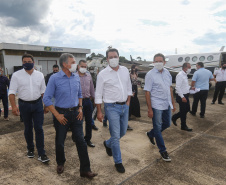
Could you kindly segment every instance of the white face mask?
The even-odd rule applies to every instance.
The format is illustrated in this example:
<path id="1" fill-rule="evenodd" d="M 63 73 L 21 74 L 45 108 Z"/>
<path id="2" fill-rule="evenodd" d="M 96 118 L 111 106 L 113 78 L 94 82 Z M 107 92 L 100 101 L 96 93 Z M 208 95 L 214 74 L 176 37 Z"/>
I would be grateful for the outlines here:
<path id="1" fill-rule="evenodd" d="M 75 72 L 77 68 L 77 64 L 71 64 L 71 68 L 68 70 L 71 72 Z"/>
<path id="2" fill-rule="evenodd" d="M 161 70 L 163 69 L 163 63 L 161 62 L 156 62 L 158 63 L 153 63 L 155 68 L 160 71 Z"/>
<path id="3" fill-rule="evenodd" d="M 191 69 L 188 69 L 186 72 L 188 75 L 191 71 Z"/>
<path id="4" fill-rule="evenodd" d="M 87 69 L 85 68 L 80 67 L 79 70 L 81 73 L 86 73 Z"/>
<path id="5" fill-rule="evenodd" d="M 109 65 L 114 68 L 118 66 L 119 62 L 119 58 L 111 58 L 113 59 L 109 59 Z"/>

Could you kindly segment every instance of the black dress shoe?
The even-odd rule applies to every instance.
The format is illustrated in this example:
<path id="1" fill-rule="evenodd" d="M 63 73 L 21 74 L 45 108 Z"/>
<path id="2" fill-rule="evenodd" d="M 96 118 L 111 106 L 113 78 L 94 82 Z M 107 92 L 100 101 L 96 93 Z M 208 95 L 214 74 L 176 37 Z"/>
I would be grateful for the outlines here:
<path id="1" fill-rule="evenodd" d="M 127 130 L 133 130 L 133 128 L 128 125 Z"/>
<path id="2" fill-rule="evenodd" d="M 188 112 L 193 116 L 196 116 L 196 113 L 194 113 L 191 111 Z"/>
<path id="3" fill-rule="evenodd" d="M 218 102 L 218 104 L 224 105 L 224 103 L 222 102 Z"/>
<path id="4" fill-rule="evenodd" d="M 64 169 L 64 165 L 58 165 L 57 168 L 57 173 L 59 174 L 63 173 Z"/>
<path id="5" fill-rule="evenodd" d="M 146 134 L 148 137 L 150 141 L 154 146 L 155 144 L 154 138 L 149 136 L 147 131 Z"/>
<path id="6" fill-rule="evenodd" d="M 123 165 L 121 164 L 123 163 L 118 163 L 120 164 L 115 164 L 116 170 L 120 173 L 125 173 L 125 169 Z"/>
<path id="7" fill-rule="evenodd" d="M 92 125 L 92 129 L 94 130 L 98 130 L 98 128 L 94 125 Z"/>
<path id="8" fill-rule="evenodd" d="M 112 152 L 111 148 L 107 147 L 106 145 L 106 141 L 103 142 L 103 143 L 105 147 L 106 151 L 106 153 L 110 156 L 112 156 Z"/>
<path id="9" fill-rule="evenodd" d="M 182 126 L 181 130 L 184 130 L 190 132 L 193 130 L 191 128 L 185 127 L 183 128 Z"/>
<path id="10" fill-rule="evenodd" d="M 215 102 L 211 102 L 211 104 L 215 104 Z"/>
<path id="11" fill-rule="evenodd" d="M 174 125 L 177 126 L 176 119 L 173 119 L 173 116 L 172 119 L 171 119 Z"/>
<path id="12" fill-rule="evenodd" d="M 87 145 L 90 147 L 95 147 L 95 146 L 91 141 L 87 141 Z"/>
<path id="13" fill-rule="evenodd" d="M 80 172 L 80 176 L 83 177 L 85 177 L 91 179 L 99 174 L 95 173 L 94 173 L 90 171 L 88 172 Z"/>
<path id="14" fill-rule="evenodd" d="M 200 115 L 200 118 L 205 118 L 205 116 L 204 115 Z"/>

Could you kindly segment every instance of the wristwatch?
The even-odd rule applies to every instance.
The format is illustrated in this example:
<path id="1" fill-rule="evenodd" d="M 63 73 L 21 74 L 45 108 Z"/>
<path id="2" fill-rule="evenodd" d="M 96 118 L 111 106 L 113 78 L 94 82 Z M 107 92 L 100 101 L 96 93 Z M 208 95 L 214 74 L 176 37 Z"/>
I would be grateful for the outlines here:
<path id="1" fill-rule="evenodd" d="M 77 106 L 83 108 L 83 106 L 81 105 L 79 105 Z"/>

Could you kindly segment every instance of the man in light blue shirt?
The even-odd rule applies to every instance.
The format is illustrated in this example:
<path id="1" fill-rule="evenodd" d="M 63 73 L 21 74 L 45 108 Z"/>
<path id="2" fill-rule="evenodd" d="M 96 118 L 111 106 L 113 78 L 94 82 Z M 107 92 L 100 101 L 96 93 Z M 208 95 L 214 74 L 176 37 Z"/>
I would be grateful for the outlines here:
<path id="1" fill-rule="evenodd" d="M 149 132 L 146 133 L 149 138 L 151 143 L 155 146 L 154 137 L 155 139 L 160 153 L 164 161 L 171 161 L 171 160 L 167 152 L 161 132 L 170 126 L 171 120 L 171 110 L 172 108 L 174 113 L 175 109 L 175 105 L 173 96 L 173 92 L 171 87 L 172 83 L 172 77 L 167 69 L 162 68 L 166 64 L 164 55 L 159 53 L 155 55 L 153 60 L 154 68 L 147 73 L 145 77 L 145 85 L 144 89 L 148 108 L 148 118 L 152 118 L 153 124 L 153 129 Z"/>
<path id="2" fill-rule="evenodd" d="M 194 74 L 192 79 L 191 88 L 200 88 L 200 91 L 194 94 L 193 96 L 193 100 L 192 111 L 189 112 L 194 116 L 196 115 L 198 104 L 198 103 L 200 99 L 201 107 L 200 118 L 204 118 L 206 106 L 206 100 L 208 96 L 209 86 L 209 81 L 213 81 L 214 79 L 213 74 L 208 70 L 204 68 L 204 66 L 203 62 L 199 62 L 196 64 L 197 70 Z"/>
<path id="3" fill-rule="evenodd" d="M 66 160 L 64 150 L 64 143 L 68 129 L 71 128 L 73 141 L 76 143 L 78 153 L 80 161 L 80 177 L 86 177 L 91 179 L 98 174 L 91 172 L 90 166 L 90 162 L 87 149 L 87 145 L 84 139 L 83 128 L 82 94 L 80 80 L 79 75 L 74 73 L 77 67 L 74 56 L 71 54 L 65 53 L 61 55 L 59 60 L 62 71 L 59 72 L 51 76 L 46 89 L 44 96 L 43 101 L 45 105 L 45 112 L 51 111 L 54 116 L 54 125 L 56 132 L 56 136 L 55 140 L 57 168 L 57 173 L 59 174 L 63 173 L 64 169 L 64 164 Z M 51 100 L 53 96 L 55 99 L 55 108 Z"/>

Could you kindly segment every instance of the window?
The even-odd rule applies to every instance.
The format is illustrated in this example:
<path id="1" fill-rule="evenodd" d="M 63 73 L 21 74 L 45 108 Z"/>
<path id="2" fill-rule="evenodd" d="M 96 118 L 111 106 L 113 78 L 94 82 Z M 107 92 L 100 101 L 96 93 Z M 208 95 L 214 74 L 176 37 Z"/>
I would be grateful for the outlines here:
<path id="1" fill-rule="evenodd" d="M 185 60 L 187 62 L 191 61 L 190 60 L 190 57 L 186 57 Z"/>
<path id="2" fill-rule="evenodd" d="M 205 60 L 205 56 L 201 56 L 199 59 L 201 62 Z"/>
<path id="3" fill-rule="evenodd" d="M 196 62 L 198 60 L 197 56 L 194 56 L 192 59 L 193 62 Z"/>
<path id="4" fill-rule="evenodd" d="M 213 60 L 213 56 L 211 55 L 207 57 L 208 62 L 209 61 L 212 61 Z"/>
<path id="5" fill-rule="evenodd" d="M 183 60 L 183 57 L 179 57 L 178 60 L 180 62 L 184 61 Z"/>

